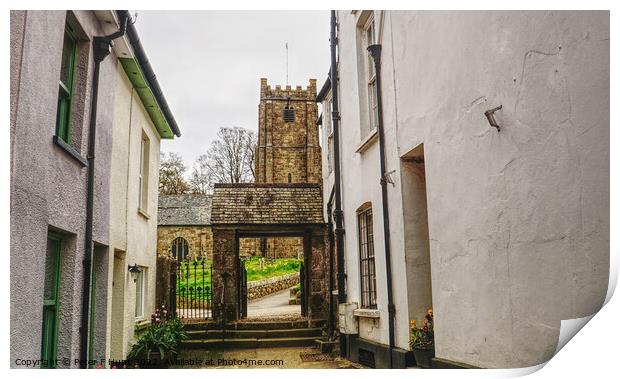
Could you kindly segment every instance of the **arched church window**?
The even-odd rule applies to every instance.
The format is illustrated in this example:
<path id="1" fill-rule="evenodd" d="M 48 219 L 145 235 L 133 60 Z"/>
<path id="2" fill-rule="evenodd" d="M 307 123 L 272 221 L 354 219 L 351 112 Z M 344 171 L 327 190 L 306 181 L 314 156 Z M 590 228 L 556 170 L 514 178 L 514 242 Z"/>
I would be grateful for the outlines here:
<path id="1" fill-rule="evenodd" d="M 292 183 L 292 174 L 290 173 L 288 173 L 288 183 Z"/>
<path id="2" fill-rule="evenodd" d="M 171 252 L 173 257 L 177 259 L 178 263 L 186 259 L 189 253 L 189 246 L 187 240 L 182 237 L 177 237 L 173 242 L 172 246 L 172 250 Z"/>

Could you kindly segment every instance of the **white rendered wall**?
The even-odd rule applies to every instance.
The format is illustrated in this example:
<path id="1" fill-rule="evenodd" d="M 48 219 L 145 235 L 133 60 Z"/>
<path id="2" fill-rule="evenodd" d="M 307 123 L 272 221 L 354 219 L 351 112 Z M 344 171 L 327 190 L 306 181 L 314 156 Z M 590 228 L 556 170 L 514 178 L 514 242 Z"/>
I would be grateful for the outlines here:
<path id="1" fill-rule="evenodd" d="M 382 45 L 382 82 L 387 168 L 396 184 L 388 186 L 397 347 L 408 348 L 408 304 L 404 258 L 404 230 L 400 157 L 424 142 L 433 303 L 436 327 L 436 356 L 482 367 L 514 367 L 535 365 L 550 358 L 556 347 L 561 320 L 585 316 L 599 309 L 606 295 L 609 261 L 609 12 L 402 12 L 375 12 L 378 40 Z M 368 338 L 387 344 L 387 307 L 377 141 L 360 154 L 355 143 L 342 144 L 342 162 L 349 301 L 359 301 L 359 275 L 355 210 L 366 201 L 373 204 L 380 329 L 365 333 Z M 357 13 L 339 11 L 340 94 L 343 141 L 361 141 L 355 33 Z M 500 104 L 504 107 L 495 115 L 503 130 L 499 133 L 489 126 L 483 112 Z"/>
<path id="2" fill-rule="evenodd" d="M 112 331 L 116 327 L 123 329 L 123 351 L 112 351 L 112 356 L 116 358 L 124 358 L 135 341 L 134 334 L 136 322 L 149 322 L 155 305 L 156 243 L 159 155 L 160 149 L 160 138 L 131 83 L 119 63 L 117 67 L 118 82 L 115 103 L 111 184 L 112 183 L 110 203 L 112 207 L 110 231 L 111 251 L 118 250 L 123 251 L 126 265 L 138 265 L 147 268 L 144 314 L 144 320 L 135 320 L 135 285 L 126 267 L 124 271 L 125 275 L 125 283 L 123 323 L 112 322 L 119 319 L 111 315 L 112 305 L 112 290 L 108 291 L 108 321 L 109 325 L 108 344 L 109 350 Z M 141 142 L 143 132 L 148 137 L 150 145 L 149 151 L 148 206 L 146 210 L 148 217 L 138 212 L 139 180 Z M 113 267 L 113 259 L 110 259 L 109 282 L 112 283 Z"/>

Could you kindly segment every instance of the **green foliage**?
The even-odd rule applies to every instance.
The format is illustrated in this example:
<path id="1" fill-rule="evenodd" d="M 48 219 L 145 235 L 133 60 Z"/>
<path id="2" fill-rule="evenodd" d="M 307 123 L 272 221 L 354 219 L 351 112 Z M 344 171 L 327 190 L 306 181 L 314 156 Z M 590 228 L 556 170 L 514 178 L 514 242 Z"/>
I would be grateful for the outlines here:
<path id="1" fill-rule="evenodd" d="M 168 318 L 167 310 L 163 306 L 159 309 L 151 316 L 151 324 L 132 347 L 128 357 L 131 360 L 143 359 L 150 360 L 152 352 L 159 353 L 162 361 L 173 359 L 177 352 L 178 342 L 183 339 L 187 339 L 188 336 L 184 329 L 184 327 L 179 318 L 175 317 Z"/>
<path id="2" fill-rule="evenodd" d="M 199 258 L 198 260 L 189 260 L 182 262 L 178 273 L 176 293 L 179 298 L 178 301 L 179 306 L 183 306 L 185 300 L 194 301 L 208 300 L 212 295 L 211 267 L 212 261 L 206 259 L 203 266 L 202 262 Z M 270 259 L 265 257 L 263 269 L 260 266 L 261 257 L 252 257 L 245 260 L 245 265 L 248 276 L 248 281 L 253 281 L 275 277 L 289 274 L 299 272 L 302 260 L 292 258 Z"/>
<path id="3" fill-rule="evenodd" d="M 289 274 L 299 272 L 301 265 L 301 260 L 293 258 L 265 259 L 264 265 L 262 269 L 260 267 L 260 257 L 253 257 L 246 259 L 245 265 L 248 277 L 248 281 L 253 281 L 275 277 Z"/>

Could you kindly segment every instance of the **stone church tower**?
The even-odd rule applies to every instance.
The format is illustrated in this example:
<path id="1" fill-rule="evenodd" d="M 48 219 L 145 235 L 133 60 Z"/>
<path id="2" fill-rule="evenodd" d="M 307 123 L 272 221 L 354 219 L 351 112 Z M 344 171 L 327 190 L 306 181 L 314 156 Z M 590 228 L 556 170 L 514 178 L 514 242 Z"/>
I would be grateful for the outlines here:
<path id="1" fill-rule="evenodd" d="M 293 89 L 288 85 L 284 90 L 278 85 L 273 89 L 267 83 L 267 79 L 261 78 L 261 84 L 259 110 L 259 126 L 255 166 L 256 178 L 256 183 L 318 183 L 322 182 L 321 165 L 321 149 L 319 145 L 317 119 L 316 88 L 316 79 L 310 79 L 308 87 L 304 90 L 300 85 Z"/>

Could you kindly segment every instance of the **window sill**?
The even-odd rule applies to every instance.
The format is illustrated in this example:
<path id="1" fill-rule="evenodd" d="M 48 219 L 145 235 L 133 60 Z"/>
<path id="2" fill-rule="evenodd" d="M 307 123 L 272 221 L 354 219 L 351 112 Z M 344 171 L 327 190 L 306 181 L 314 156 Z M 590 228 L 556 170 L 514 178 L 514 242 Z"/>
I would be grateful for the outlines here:
<path id="1" fill-rule="evenodd" d="M 83 157 L 81 155 L 75 148 L 68 144 L 63 140 L 58 137 L 59 136 L 53 135 L 53 143 L 64 151 L 71 157 L 78 162 L 84 167 L 88 166 L 88 161 Z"/>
<path id="2" fill-rule="evenodd" d="M 150 219 L 150 215 L 144 210 L 142 208 L 138 208 L 137 212 L 146 219 Z"/>
<path id="3" fill-rule="evenodd" d="M 380 318 L 380 311 L 377 309 L 373 309 L 359 308 L 353 311 L 354 316 L 362 318 L 369 318 L 376 319 Z"/>
<path id="4" fill-rule="evenodd" d="M 370 133 L 360 144 L 356 149 L 356 153 L 362 153 L 378 139 L 378 133 L 376 128 L 375 130 Z"/>

